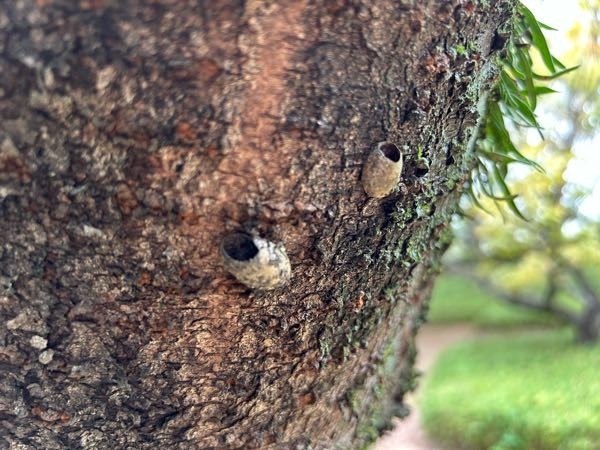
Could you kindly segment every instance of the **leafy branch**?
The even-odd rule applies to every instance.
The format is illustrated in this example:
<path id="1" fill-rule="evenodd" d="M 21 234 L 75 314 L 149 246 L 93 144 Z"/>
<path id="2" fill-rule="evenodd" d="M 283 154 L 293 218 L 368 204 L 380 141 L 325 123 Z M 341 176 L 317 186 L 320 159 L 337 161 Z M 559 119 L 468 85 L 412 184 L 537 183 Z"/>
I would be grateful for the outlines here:
<path id="1" fill-rule="evenodd" d="M 542 130 L 535 114 L 538 98 L 543 95 L 556 92 L 542 83 L 558 78 L 578 67 L 567 68 L 551 54 L 542 29 L 553 29 L 537 21 L 532 12 L 520 3 L 517 8 L 517 17 L 511 37 L 508 42 L 505 54 L 502 58 L 500 75 L 486 105 L 486 114 L 482 128 L 483 136 L 477 141 L 476 152 L 477 160 L 467 192 L 474 205 L 485 210 L 478 198 L 483 195 L 493 199 L 501 213 L 500 203 L 505 203 L 512 212 L 523 220 L 527 220 L 515 202 L 517 195 L 512 192 L 506 181 L 509 165 L 515 163 L 525 164 L 539 171 L 544 171 L 541 166 L 521 153 L 513 141 L 507 128 L 507 121 L 514 128 L 535 128 L 543 139 Z M 532 53 L 533 48 L 538 52 L 548 74 L 539 74 L 534 71 Z"/>

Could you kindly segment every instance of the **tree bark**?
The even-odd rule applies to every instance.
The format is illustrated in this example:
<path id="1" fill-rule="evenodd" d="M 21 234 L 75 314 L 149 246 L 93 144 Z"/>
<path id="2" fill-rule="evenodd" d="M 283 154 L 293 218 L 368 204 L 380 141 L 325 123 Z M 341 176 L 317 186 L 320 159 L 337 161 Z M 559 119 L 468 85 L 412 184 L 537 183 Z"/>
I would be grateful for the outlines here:
<path id="1" fill-rule="evenodd" d="M 0 246 L 0 448 L 31 449 L 210 449 L 358 449 L 377 436 L 413 385 L 414 333 L 423 320 L 432 281 L 450 237 L 448 225 L 470 165 L 469 141 L 477 120 L 476 102 L 494 80 L 493 55 L 503 44 L 496 32 L 511 19 L 513 2 L 358 0 L 213 1 L 149 0 L 13 0 L 0 3 Z M 293 270 L 290 284 L 272 291 L 252 291 L 239 283 L 220 265 L 219 243 L 226 234 L 244 230 L 285 246 Z M 370 149 L 382 140 L 395 143 L 405 154 L 401 189 L 382 199 L 368 199 L 360 184 L 361 168 Z"/>
<path id="2" fill-rule="evenodd" d="M 597 344 L 600 337 L 600 304 L 596 304 L 587 306 L 579 318 L 579 320 L 576 324 L 577 336 L 577 341 L 583 344 L 591 344 L 589 345 Z"/>

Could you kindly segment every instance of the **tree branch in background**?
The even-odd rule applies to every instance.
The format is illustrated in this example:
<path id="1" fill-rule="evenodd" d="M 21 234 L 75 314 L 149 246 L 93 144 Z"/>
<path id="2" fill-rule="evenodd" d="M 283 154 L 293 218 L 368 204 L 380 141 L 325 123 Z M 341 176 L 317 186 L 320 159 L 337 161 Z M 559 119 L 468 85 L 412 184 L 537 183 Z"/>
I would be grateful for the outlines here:
<path id="1" fill-rule="evenodd" d="M 557 305 L 553 301 L 558 291 L 556 284 L 553 278 L 549 277 L 547 290 L 542 297 L 538 299 L 522 293 L 516 293 L 510 292 L 499 287 L 487 279 L 476 274 L 473 266 L 453 263 L 447 267 L 452 272 L 458 274 L 472 281 L 479 287 L 506 302 L 512 304 L 525 307 L 533 310 L 549 312 L 574 325 L 578 325 L 580 321 L 579 317 L 570 311 Z"/>
<path id="2" fill-rule="evenodd" d="M 576 267 L 569 262 L 564 260 L 560 263 L 568 270 L 576 284 L 577 287 L 581 293 L 583 299 L 589 307 L 600 306 L 600 298 L 591 284 L 581 269 Z"/>

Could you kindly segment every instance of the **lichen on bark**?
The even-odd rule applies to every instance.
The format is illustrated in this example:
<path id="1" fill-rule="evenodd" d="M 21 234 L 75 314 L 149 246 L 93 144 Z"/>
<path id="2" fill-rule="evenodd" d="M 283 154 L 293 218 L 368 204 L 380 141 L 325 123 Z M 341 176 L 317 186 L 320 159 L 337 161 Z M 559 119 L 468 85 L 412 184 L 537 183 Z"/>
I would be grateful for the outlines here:
<path id="1" fill-rule="evenodd" d="M 0 3 L 0 289 L 0 448 L 200 448 L 347 449 L 365 446 L 401 407 L 402 395 L 413 386 L 414 334 L 421 323 L 439 259 L 448 242 L 448 225 L 470 165 L 465 148 L 477 118 L 476 102 L 490 81 L 485 63 L 493 56 L 494 29 L 512 16 L 512 2 L 499 1 L 489 5 L 466 0 L 434 1 L 207 1 L 20 0 Z M 234 280 L 221 266 L 218 246 L 225 234 L 242 231 L 284 244 L 294 273 L 288 286 L 268 292 L 251 291 Z M 367 199 L 359 178 L 368 151 L 380 141 L 392 141 L 405 154 L 401 187 L 383 199 Z M 473 49 L 467 55 L 452 51 L 459 45 Z"/>

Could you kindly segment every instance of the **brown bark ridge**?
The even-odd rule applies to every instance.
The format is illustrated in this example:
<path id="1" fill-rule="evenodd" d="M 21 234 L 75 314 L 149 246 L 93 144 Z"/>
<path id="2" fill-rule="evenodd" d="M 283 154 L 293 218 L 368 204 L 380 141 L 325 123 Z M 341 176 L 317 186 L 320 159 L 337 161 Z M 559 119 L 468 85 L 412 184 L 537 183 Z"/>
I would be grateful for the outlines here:
<path id="1" fill-rule="evenodd" d="M 422 320 L 437 262 L 449 239 L 447 226 L 469 167 L 467 144 L 477 117 L 476 101 L 494 76 L 495 31 L 512 18 L 511 1 L 285 0 L 280 1 L 86 0 L 13 0 L 0 2 L 0 449 L 353 449 L 368 444 L 399 410 L 403 394 L 413 386 L 414 334 Z M 225 234 L 245 231 L 285 246 L 293 271 L 289 285 L 266 292 L 248 290 L 222 268 L 218 247 Z M 368 199 L 361 186 L 361 168 L 370 150 L 380 141 L 393 142 L 405 154 L 401 189 L 382 199 Z"/>

